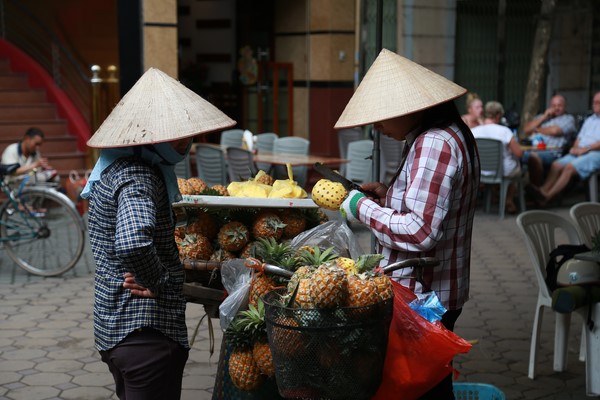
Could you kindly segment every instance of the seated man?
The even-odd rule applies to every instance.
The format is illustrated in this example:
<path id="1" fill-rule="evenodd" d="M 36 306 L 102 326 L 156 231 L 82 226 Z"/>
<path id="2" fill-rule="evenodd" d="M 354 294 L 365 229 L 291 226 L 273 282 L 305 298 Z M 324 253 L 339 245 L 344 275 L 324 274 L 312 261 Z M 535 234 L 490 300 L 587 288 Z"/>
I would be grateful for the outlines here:
<path id="1" fill-rule="evenodd" d="M 539 206 L 544 206 L 567 186 L 573 177 L 577 177 L 583 180 L 588 178 L 594 172 L 600 170 L 600 91 L 595 93 L 593 100 L 593 114 L 585 120 L 574 144 L 567 154 L 552 163 L 547 177 L 543 184 L 539 187 L 534 185 L 528 185 L 527 190 L 535 199 Z"/>
<path id="2" fill-rule="evenodd" d="M 494 101 L 490 101 L 486 103 L 484 110 L 484 120 L 482 125 L 477 126 L 472 129 L 473 136 L 477 139 L 482 138 L 495 139 L 501 141 L 504 146 L 504 162 L 503 164 L 504 176 L 516 176 L 521 173 L 520 161 L 518 160 L 522 157 L 523 152 L 518 142 L 509 128 L 499 123 L 504 115 L 504 109 L 501 103 Z M 511 213 L 516 213 L 517 208 L 514 202 L 515 185 L 511 183 L 508 188 L 506 202 L 506 212 Z M 486 173 L 483 170 L 482 175 Z"/>
<path id="3" fill-rule="evenodd" d="M 532 184 L 539 186 L 543 183 L 545 173 L 553 162 L 562 155 L 562 149 L 576 133 L 576 127 L 575 118 L 571 115 L 566 113 L 566 99 L 561 95 L 556 95 L 551 98 L 550 106 L 544 113 L 536 116 L 524 126 L 524 132 L 531 137 L 537 134 L 541 134 L 543 140 L 547 147 L 558 148 L 561 150 L 557 150 L 538 151 L 534 152 L 530 151 L 525 152 L 522 162 L 528 165 L 529 173 L 529 177 Z"/>
<path id="4" fill-rule="evenodd" d="M 13 182 L 21 182 L 26 179 L 29 174 L 35 173 L 35 179 L 30 179 L 31 183 L 53 180 L 56 176 L 56 171 L 49 166 L 47 159 L 42 157 L 39 150 L 40 146 L 43 144 L 44 134 L 40 129 L 31 127 L 25 133 L 23 139 L 19 142 L 11 144 L 4 150 L 1 160 L 1 164 L 10 164 L 19 163 L 20 167 L 9 177 L 7 177 L 8 181 Z"/>

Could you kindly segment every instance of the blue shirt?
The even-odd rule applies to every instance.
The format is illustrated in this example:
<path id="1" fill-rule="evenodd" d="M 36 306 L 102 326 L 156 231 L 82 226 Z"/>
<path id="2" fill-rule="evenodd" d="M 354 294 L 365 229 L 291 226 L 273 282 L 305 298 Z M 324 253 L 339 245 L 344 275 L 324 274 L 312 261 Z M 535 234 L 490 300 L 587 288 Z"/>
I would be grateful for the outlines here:
<path id="1" fill-rule="evenodd" d="M 90 197 L 89 220 L 89 234 L 92 251 L 96 262 L 94 315 L 95 346 L 99 350 L 110 350 L 131 332 L 140 327 L 152 327 L 189 349 L 185 319 L 186 300 L 183 295 L 184 270 L 180 261 L 174 237 L 174 222 L 171 205 L 161 172 L 136 158 L 124 158 L 116 161 L 104 171 L 99 181 L 94 184 Z M 136 282 L 158 294 L 157 298 L 144 298 L 132 296 L 130 292 L 122 287 L 125 271 L 135 274 Z"/>
<path id="2" fill-rule="evenodd" d="M 597 114 L 593 114 L 585 120 L 582 126 L 578 135 L 578 147 L 584 147 L 589 146 L 595 143 L 600 141 L 600 118 Z"/>

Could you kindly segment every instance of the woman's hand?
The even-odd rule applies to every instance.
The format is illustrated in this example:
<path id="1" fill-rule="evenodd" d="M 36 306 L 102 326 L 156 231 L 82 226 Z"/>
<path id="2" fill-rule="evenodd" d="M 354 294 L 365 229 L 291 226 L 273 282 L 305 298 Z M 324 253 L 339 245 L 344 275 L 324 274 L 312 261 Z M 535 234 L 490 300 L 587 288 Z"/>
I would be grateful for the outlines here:
<path id="1" fill-rule="evenodd" d="M 131 273 L 128 272 L 124 274 L 125 282 L 124 280 L 123 286 L 125 289 L 129 289 L 132 295 L 140 297 L 149 298 L 155 298 L 158 296 L 150 290 L 138 284 L 135 280 L 135 276 Z"/>
<path id="2" fill-rule="evenodd" d="M 367 183 L 360 186 L 361 190 L 366 194 L 368 198 L 374 201 L 380 205 L 380 206 L 384 206 L 386 200 L 387 190 L 388 190 L 387 186 L 382 183 L 378 182 L 373 182 L 371 183 Z"/>

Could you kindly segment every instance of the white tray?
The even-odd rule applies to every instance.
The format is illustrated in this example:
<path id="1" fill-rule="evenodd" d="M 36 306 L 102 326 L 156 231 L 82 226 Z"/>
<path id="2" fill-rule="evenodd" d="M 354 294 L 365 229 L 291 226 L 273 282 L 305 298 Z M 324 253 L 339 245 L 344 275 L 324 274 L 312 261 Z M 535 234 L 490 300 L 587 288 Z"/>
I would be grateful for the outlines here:
<path id="1" fill-rule="evenodd" d="M 205 206 L 213 208 L 217 207 L 222 208 L 319 208 L 310 198 L 302 199 L 274 198 L 250 198 L 242 197 L 220 196 L 184 195 L 183 195 L 183 200 L 172 205 L 175 206 Z"/>

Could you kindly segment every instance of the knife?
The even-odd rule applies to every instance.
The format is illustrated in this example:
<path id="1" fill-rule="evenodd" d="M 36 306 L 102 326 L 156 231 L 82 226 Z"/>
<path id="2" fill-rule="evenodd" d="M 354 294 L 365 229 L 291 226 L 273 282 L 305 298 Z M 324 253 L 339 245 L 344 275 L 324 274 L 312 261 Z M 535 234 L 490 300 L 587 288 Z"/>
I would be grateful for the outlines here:
<path id="1" fill-rule="evenodd" d="M 319 162 L 314 163 L 314 169 L 319 173 L 325 178 L 335 182 L 341 183 L 345 189 L 349 191 L 354 189 L 360 191 L 364 193 L 365 191 L 361 189 L 359 185 L 346 178 L 328 167 Z"/>

